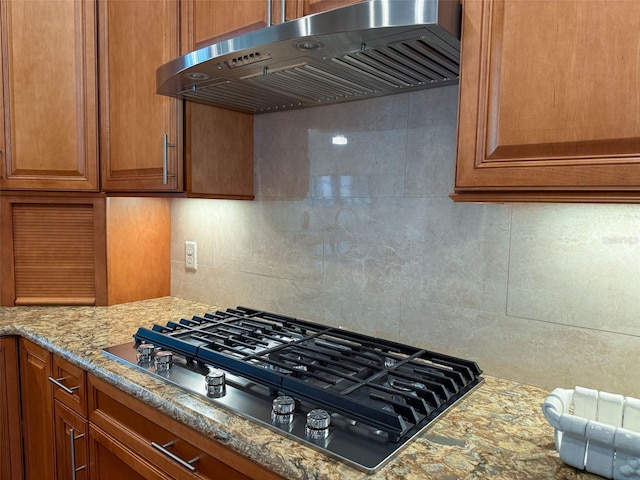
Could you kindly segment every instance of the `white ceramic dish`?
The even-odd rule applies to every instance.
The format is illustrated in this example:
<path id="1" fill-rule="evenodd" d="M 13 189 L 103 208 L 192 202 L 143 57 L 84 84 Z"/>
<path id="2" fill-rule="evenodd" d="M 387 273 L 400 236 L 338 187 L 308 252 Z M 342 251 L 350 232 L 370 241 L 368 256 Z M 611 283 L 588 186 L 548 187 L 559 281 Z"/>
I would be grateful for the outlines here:
<path id="1" fill-rule="evenodd" d="M 561 459 L 569 465 L 604 477 L 623 480 L 640 479 L 640 399 L 589 389 L 577 386 L 573 389 L 556 388 L 545 400 L 542 407 L 544 415 L 555 430 L 555 443 Z"/>

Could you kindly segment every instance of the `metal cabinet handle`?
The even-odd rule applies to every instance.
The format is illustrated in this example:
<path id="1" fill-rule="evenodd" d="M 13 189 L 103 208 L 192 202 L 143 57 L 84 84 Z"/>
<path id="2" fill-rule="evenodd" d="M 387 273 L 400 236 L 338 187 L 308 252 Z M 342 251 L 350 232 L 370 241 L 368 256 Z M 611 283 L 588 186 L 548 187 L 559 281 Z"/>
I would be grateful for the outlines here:
<path id="1" fill-rule="evenodd" d="M 175 177 L 175 174 L 170 174 L 168 171 L 168 147 L 175 147 L 175 144 L 169 143 L 168 139 L 168 135 L 164 134 L 163 137 L 163 184 L 166 185 L 168 184 L 168 177 Z"/>
<path id="2" fill-rule="evenodd" d="M 166 447 L 172 446 L 176 442 L 172 441 L 162 445 L 155 442 L 151 442 L 151 446 L 170 458 L 185 468 L 193 472 L 197 469 L 191 464 L 198 461 L 200 457 L 196 457 L 188 461 L 186 461 L 169 451 Z"/>
<path id="3" fill-rule="evenodd" d="M 266 0 L 267 14 L 267 27 L 272 26 L 273 22 L 272 9 L 271 0 Z"/>
<path id="4" fill-rule="evenodd" d="M 72 427 L 69 431 L 70 449 L 70 455 L 72 480 L 76 480 L 76 473 L 85 469 L 86 468 L 86 464 L 80 467 L 76 468 L 75 463 L 75 441 L 84 437 L 86 435 L 82 434 L 75 436 L 75 431 Z"/>
<path id="5" fill-rule="evenodd" d="M 272 0 L 266 0 L 267 12 L 267 26 L 272 26 L 273 24 L 272 4 Z M 285 16 L 286 8 L 285 10 L 286 4 L 286 0 L 281 0 L 280 8 L 280 12 L 281 16 L 280 19 L 280 23 L 284 23 L 286 20 Z"/>
<path id="6" fill-rule="evenodd" d="M 50 381 L 67 393 L 73 396 L 74 392 L 74 391 L 79 389 L 79 386 L 72 387 L 68 387 L 62 384 L 61 382 L 69 378 L 70 377 L 63 377 L 56 379 L 52 377 L 48 377 L 49 381 Z"/>

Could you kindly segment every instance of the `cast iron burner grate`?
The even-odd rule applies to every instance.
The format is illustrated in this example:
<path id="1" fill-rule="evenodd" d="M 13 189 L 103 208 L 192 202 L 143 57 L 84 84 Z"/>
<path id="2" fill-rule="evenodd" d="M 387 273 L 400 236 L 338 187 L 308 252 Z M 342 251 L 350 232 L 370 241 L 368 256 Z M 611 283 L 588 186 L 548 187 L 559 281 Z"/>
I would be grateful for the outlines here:
<path id="1" fill-rule="evenodd" d="M 214 366 L 266 387 L 273 393 L 284 394 L 336 413 L 385 433 L 391 442 L 398 442 L 406 435 L 431 422 L 481 383 L 481 370 L 475 362 L 282 315 L 239 306 L 235 308 L 147 328 L 139 328 L 134 336 L 136 344 L 147 343 L 183 356 L 191 363 Z"/>

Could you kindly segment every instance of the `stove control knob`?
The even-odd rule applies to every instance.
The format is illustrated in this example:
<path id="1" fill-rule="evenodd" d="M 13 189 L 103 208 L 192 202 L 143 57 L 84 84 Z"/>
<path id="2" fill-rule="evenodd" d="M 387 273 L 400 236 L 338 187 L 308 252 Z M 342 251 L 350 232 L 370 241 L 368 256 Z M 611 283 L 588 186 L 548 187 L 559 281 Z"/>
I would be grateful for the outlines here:
<path id="1" fill-rule="evenodd" d="M 323 439 L 328 436 L 331 419 L 330 415 L 326 410 L 318 409 L 310 410 L 307 415 L 306 432 L 307 436 L 313 439 Z"/>
<path id="2" fill-rule="evenodd" d="M 138 363 L 150 363 L 152 359 L 154 348 L 154 346 L 150 344 L 140 344 L 137 348 L 137 354 L 136 356 Z"/>
<path id="3" fill-rule="evenodd" d="M 220 398 L 226 394 L 226 387 L 225 372 L 219 369 L 212 369 L 205 377 L 205 381 L 206 391 L 207 395 L 214 398 Z"/>
<path id="4" fill-rule="evenodd" d="M 295 409 L 295 401 L 293 397 L 287 396 L 278 396 L 273 400 L 272 405 L 272 409 L 275 414 L 281 415 L 285 415 L 292 414 Z"/>
<path id="5" fill-rule="evenodd" d="M 272 422 L 280 426 L 291 424 L 294 418 L 295 402 L 294 398 L 287 396 L 277 396 L 272 403 L 272 412 L 271 414 Z"/>
<path id="6" fill-rule="evenodd" d="M 160 372 L 167 371 L 171 368 L 172 364 L 172 352 L 166 351 L 160 351 L 156 353 L 154 359 L 154 364 L 156 371 Z"/>

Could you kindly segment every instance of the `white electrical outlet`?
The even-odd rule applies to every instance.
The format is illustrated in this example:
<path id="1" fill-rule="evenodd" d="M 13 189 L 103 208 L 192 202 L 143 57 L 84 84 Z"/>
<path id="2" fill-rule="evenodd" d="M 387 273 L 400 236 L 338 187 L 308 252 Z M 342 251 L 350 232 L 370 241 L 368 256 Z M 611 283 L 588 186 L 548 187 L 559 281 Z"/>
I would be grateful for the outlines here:
<path id="1" fill-rule="evenodd" d="M 185 266 L 187 270 L 193 270 L 193 271 L 197 270 L 197 243 L 194 241 L 185 241 Z"/>

